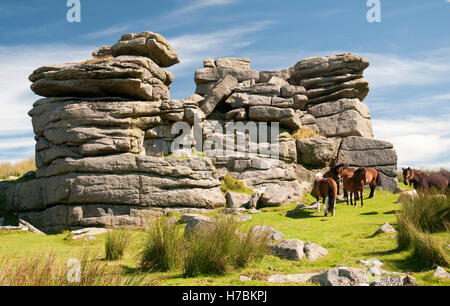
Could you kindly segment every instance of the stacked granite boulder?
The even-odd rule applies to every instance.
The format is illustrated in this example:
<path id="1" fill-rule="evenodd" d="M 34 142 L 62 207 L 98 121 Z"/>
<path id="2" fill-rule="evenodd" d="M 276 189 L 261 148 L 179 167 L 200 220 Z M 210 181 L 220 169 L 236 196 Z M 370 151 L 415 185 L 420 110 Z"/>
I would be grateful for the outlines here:
<path id="1" fill-rule="evenodd" d="M 226 200 L 220 189 L 221 181 L 228 173 L 256 192 L 249 201 L 251 207 L 277 206 L 300 201 L 311 189 L 315 173 L 339 163 L 375 167 L 382 172 L 382 188 L 393 191 L 397 188 L 396 177 L 397 156 L 390 143 L 374 140 L 369 109 L 362 102 L 368 93 L 368 82 L 361 76 L 369 64 L 367 60 L 349 53 L 326 57 L 315 57 L 302 60 L 292 67 L 279 71 L 258 71 L 251 69 L 249 58 L 234 58 L 204 59 L 203 68 L 195 72 L 196 93 L 182 100 L 170 100 L 170 86 L 174 79 L 171 73 L 165 69 L 179 62 L 177 54 L 161 35 L 150 32 L 126 34 L 113 46 L 104 46 L 92 54 L 94 58 L 85 62 L 42 67 L 33 72 L 30 77 L 32 90 L 37 94 L 46 97 L 35 102 L 29 114 L 32 118 L 36 142 L 36 158 L 37 170 L 34 178 L 0 188 L 0 197 L 7 194 L 7 211 L 14 211 L 22 219 L 47 232 L 86 226 L 140 226 L 148 216 L 165 213 L 170 209 L 186 210 L 209 209 L 226 206 Z M 293 134 L 305 127 L 322 135 L 313 138 L 296 139 Z M 181 137 L 185 146 L 180 152 L 173 144 Z M 253 128 L 259 132 L 256 137 L 247 131 Z M 186 134 L 180 127 L 188 127 Z"/>
<path id="2" fill-rule="evenodd" d="M 49 230 L 60 230 L 68 227 L 89 226 L 140 225 L 149 208 L 186 207 L 193 208 L 212 208 L 224 206 L 225 201 L 220 189 L 220 181 L 210 160 L 206 158 L 161 158 L 157 145 L 161 143 L 159 136 L 174 120 L 183 119 L 186 101 L 170 101 L 170 85 L 173 80 L 172 74 L 163 68 L 178 63 L 178 57 L 162 36 L 149 32 L 138 34 L 127 34 L 112 48 L 102 48 L 101 52 L 96 52 L 97 57 L 83 63 L 67 64 L 38 68 L 30 77 L 32 90 L 37 94 L 48 97 L 36 102 L 29 114 L 32 118 L 36 142 L 36 179 L 17 184 L 8 190 L 8 210 L 19 212 L 20 218 L 31 221 L 35 226 Z"/>

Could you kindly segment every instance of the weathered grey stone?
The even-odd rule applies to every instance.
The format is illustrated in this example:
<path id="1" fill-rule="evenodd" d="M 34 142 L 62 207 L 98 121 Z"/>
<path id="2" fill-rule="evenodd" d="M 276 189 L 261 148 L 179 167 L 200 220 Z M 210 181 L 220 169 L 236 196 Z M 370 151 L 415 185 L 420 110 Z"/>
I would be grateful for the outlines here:
<path id="1" fill-rule="evenodd" d="M 182 215 L 179 223 L 181 224 L 185 224 L 189 223 L 189 221 L 198 217 L 201 218 L 201 215 L 197 214 L 185 214 L 183 215 Z"/>
<path id="2" fill-rule="evenodd" d="M 220 59 L 216 59 L 215 64 L 216 67 L 221 68 L 226 68 L 239 69 L 246 70 L 250 69 L 250 59 L 248 58 L 218 58 Z"/>
<path id="3" fill-rule="evenodd" d="M 415 280 L 412 276 L 406 275 L 407 276 L 393 275 L 395 276 L 390 276 L 383 278 L 379 279 L 375 279 L 373 283 L 370 285 L 375 286 L 418 286 L 417 282 Z"/>
<path id="4" fill-rule="evenodd" d="M 281 108 L 266 106 L 253 106 L 249 108 L 249 119 L 258 121 L 275 122 L 280 122 L 280 124 L 292 130 L 300 129 L 301 125 L 300 118 L 296 115 L 293 109 L 289 108 Z"/>
<path id="5" fill-rule="evenodd" d="M 446 271 L 446 270 L 441 267 L 437 266 L 439 267 L 436 267 L 435 271 L 433 275 L 433 276 L 437 278 L 450 279 L 450 273 Z"/>
<path id="6" fill-rule="evenodd" d="M 304 252 L 306 255 L 309 261 L 314 261 L 318 259 L 327 255 L 328 254 L 328 250 L 317 244 L 309 242 L 307 242 L 304 246 Z"/>
<path id="7" fill-rule="evenodd" d="M 299 163 L 306 165 L 314 166 L 323 168 L 328 166 L 336 160 L 341 139 L 337 138 L 313 137 L 315 138 L 299 139 L 296 141 L 298 153 L 298 159 Z"/>
<path id="8" fill-rule="evenodd" d="M 201 83 L 197 84 L 195 93 L 199 95 L 203 96 L 209 93 L 211 89 L 215 86 L 216 82 L 214 80 L 213 82 L 205 83 Z"/>
<path id="9" fill-rule="evenodd" d="M 309 99 L 309 103 L 314 104 L 345 98 L 356 98 L 363 102 L 369 91 L 368 81 L 362 78 L 354 80 L 335 85 L 318 88 L 310 89 L 306 92 Z"/>
<path id="10" fill-rule="evenodd" d="M 251 196 L 247 194 L 228 192 L 226 195 L 226 207 L 229 208 L 234 208 L 247 207 L 248 203 L 250 200 Z"/>
<path id="11" fill-rule="evenodd" d="M 321 285 L 322 286 L 365 286 L 369 285 L 369 281 L 365 270 L 354 268 L 344 268 L 338 268 L 327 270 L 320 274 L 316 275 L 311 278 L 312 281 Z"/>
<path id="12" fill-rule="evenodd" d="M 107 232 L 111 231 L 110 229 L 100 228 L 83 228 L 83 229 L 71 231 L 72 239 L 77 240 L 82 238 L 106 233 Z"/>
<path id="13" fill-rule="evenodd" d="M 369 61 L 365 59 L 350 53 L 343 53 L 335 55 L 323 57 L 312 57 L 301 60 L 294 66 L 291 75 L 292 78 L 297 80 L 317 76 L 322 76 L 332 72 L 349 73 L 358 73 L 369 67 Z"/>
<path id="14" fill-rule="evenodd" d="M 178 56 L 164 37 L 159 34 L 147 31 L 142 33 L 136 34 L 132 33 L 128 34 L 124 34 L 116 44 L 112 46 L 112 54 L 116 57 L 122 55 L 133 55 L 149 57 L 160 66 L 165 67 L 171 66 L 179 62 Z"/>
<path id="15" fill-rule="evenodd" d="M 304 254 L 303 250 L 304 244 L 304 242 L 297 239 L 287 239 L 289 240 L 284 240 L 279 242 L 271 247 L 272 251 L 274 255 L 284 259 L 296 261 L 300 261 L 302 258 Z"/>
<path id="16" fill-rule="evenodd" d="M 216 65 L 214 59 L 210 58 L 205 58 L 203 62 L 204 69 L 205 68 L 216 68 Z"/>
<path id="17" fill-rule="evenodd" d="M 352 165 L 356 165 L 370 167 L 377 166 L 396 165 L 397 161 L 397 156 L 390 143 L 383 141 L 374 140 L 360 137 L 350 137 L 343 139 L 338 157 L 338 163 L 348 163 Z"/>
<path id="18" fill-rule="evenodd" d="M 287 87 L 291 85 L 284 79 L 276 76 L 274 76 L 270 78 L 270 80 L 266 83 L 277 85 L 281 87 Z M 279 91 L 278 93 L 280 93 Z"/>
<path id="19" fill-rule="evenodd" d="M 282 233 L 277 231 L 272 227 L 267 225 L 257 225 L 253 227 L 252 226 L 251 233 L 253 235 L 259 236 L 262 235 L 267 234 L 270 239 L 273 240 L 280 240 L 284 238 L 286 236 Z"/>
<path id="20" fill-rule="evenodd" d="M 334 115 L 323 117 L 316 117 L 316 123 L 318 127 L 321 134 L 330 137 L 341 137 L 358 136 L 368 138 L 373 138 L 373 133 L 372 124 L 371 120 L 360 115 L 360 113 L 354 110 L 347 110 L 340 113 Z"/>
<path id="21" fill-rule="evenodd" d="M 235 93 L 226 101 L 234 108 L 241 108 L 245 106 L 270 106 L 271 104 L 272 98 L 268 96 L 259 95 L 243 93 Z"/>
<path id="22" fill-rule="evenodd" d="M 186 226 L 184 230 L 184 234 L 186 235 L 194 233 L 197 231 L 204 230 L 211 230 L 215 228 L 216 224 L 215 220 L 209 217 L 199 215 L 195 217 L 190 219 Z"/>
<path id="23" fill-rule="evenodd" d="M 394 233 L 397 231 L 388 223 L 384 223 L 374 234 L 374 236 L 379 234 L 386 233 Z"/>
<path id="24" fill-rule="evenodd" d="M 231 75 L 236 78 L 239 82 L 243 82 L 249 80 L 253 80 L 259 81 L 259 72 L 255 70 L 249 69 L 244 69 L 222 68 L 205 68 L 196 70 L 194 79 L 197 85 L 203 83 L 216 82 L 227 75 Z"/>
<path id="25" fill-rule="evenodd" d="M 258 83 L 253 85 L 242 87 L 237 87 L 235 91 L 241 93 L 253 94 L 262 95 L 278 95 L 280 94 L 281 86 L 277 85 L 278 84 L 264 83 Z"/>
<path id="26" fill-rule="evenodd" d="M 271 275 L 267 280 L 268 282 L 275 283 L 284 283 L 288 282 L 293 283 L 300 282 L 298 283 L 310 282 L 312 278 L 312 277 L 318 275 L 315 273 L 307 273 L 305 274 L 298 274 L 278 275 Z"/>
<path id="27" fill-rule="evenodd" d="M 225 115 L 225 119 L 227 120 L 231 120 L 233 119 L 237 121 L 244 121 L 246 118 L 246 112 L 245 108 L 237 108 L 226 113 Z"/>
<path id="28" fill-rule="evenodd" d="M 231 75 L 227 75 L 217 82 L 217 83 L 206 96 L 202 102 L 200 108 L 206 116 L 209 116 L 213 111 L 216 106 L 222 101 L 228 98 L 232 93 L 233 89 L 237 86 L 238 82 L 236 78 Z"/>
<path id="29" fill-rule="evenodd" d="M 288 68 L 281 71 L 261 71 L 260 73 L 260 77 L 259 82 L 264 83 L 265 83 L 269 82 L 272 77 L 278 77 L 282 79 L 287 80 L 290 78 L 291 72 L 293 70 L 292 68 Z"/>

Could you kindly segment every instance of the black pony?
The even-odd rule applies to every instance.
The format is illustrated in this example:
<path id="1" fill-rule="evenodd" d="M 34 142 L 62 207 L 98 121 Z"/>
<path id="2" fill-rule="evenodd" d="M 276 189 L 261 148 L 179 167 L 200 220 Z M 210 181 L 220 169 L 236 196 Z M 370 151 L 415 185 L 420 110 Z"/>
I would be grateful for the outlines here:
<path id="1" fill-rule="evenodd" d="M 337 194 L 340 194 L 340 178 L 338 175 L 340 171 L 341 168 L 347 168 L 348 166 L 348 164 L 343 163 L 333 167 L 323 175 L 323 178 L 331 178 L 336 182 L 337 186 Z"/>

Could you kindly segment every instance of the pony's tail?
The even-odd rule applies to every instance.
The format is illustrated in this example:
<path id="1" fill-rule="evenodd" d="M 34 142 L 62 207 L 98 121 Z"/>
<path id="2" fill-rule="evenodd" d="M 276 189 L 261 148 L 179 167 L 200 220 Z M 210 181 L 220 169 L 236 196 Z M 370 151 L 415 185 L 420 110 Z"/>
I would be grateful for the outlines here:
<path id="1" fill-rule="evenodd" d="M 330 184 L 329 188 L 328 199 L 328 211 L 332 213 L 332 215 L 334 215 L 335 209 L 336 198 L 337 190 L 334 185 Z"/>
<path id="2" fill-rule="evenodd" d="M 381 180 L 381 176 L 379 170 L 377 173 L 376 184 L 376 186 L 380 186 L 382 184 Z"/>

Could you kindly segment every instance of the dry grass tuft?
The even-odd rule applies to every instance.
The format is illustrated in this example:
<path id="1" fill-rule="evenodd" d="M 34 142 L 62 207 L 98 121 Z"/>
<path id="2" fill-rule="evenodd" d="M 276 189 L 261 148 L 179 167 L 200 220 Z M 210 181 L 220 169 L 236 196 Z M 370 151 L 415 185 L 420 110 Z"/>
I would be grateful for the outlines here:
<path id="1" fill-rule="evenodd" d="M 33 156 L 32 158 L 27 159 L 16 163 L 17 164 L 13 164 L 9 162 L 4 162 L 0 163 L 0 179 L 7 179 L 10 177 L 19 177 L 27 173 L 27 172 L 36 170 L 35 160 Z"/>
<path id="2" fill-rule="evenodd" d="M 302 139 L 311 138 L 319 136 L 324 136 L 319 133 L 306 126 L 302 126 L 302 127 L 293 134 L 292 133 L 292 138 L 296 139 Z"/>

